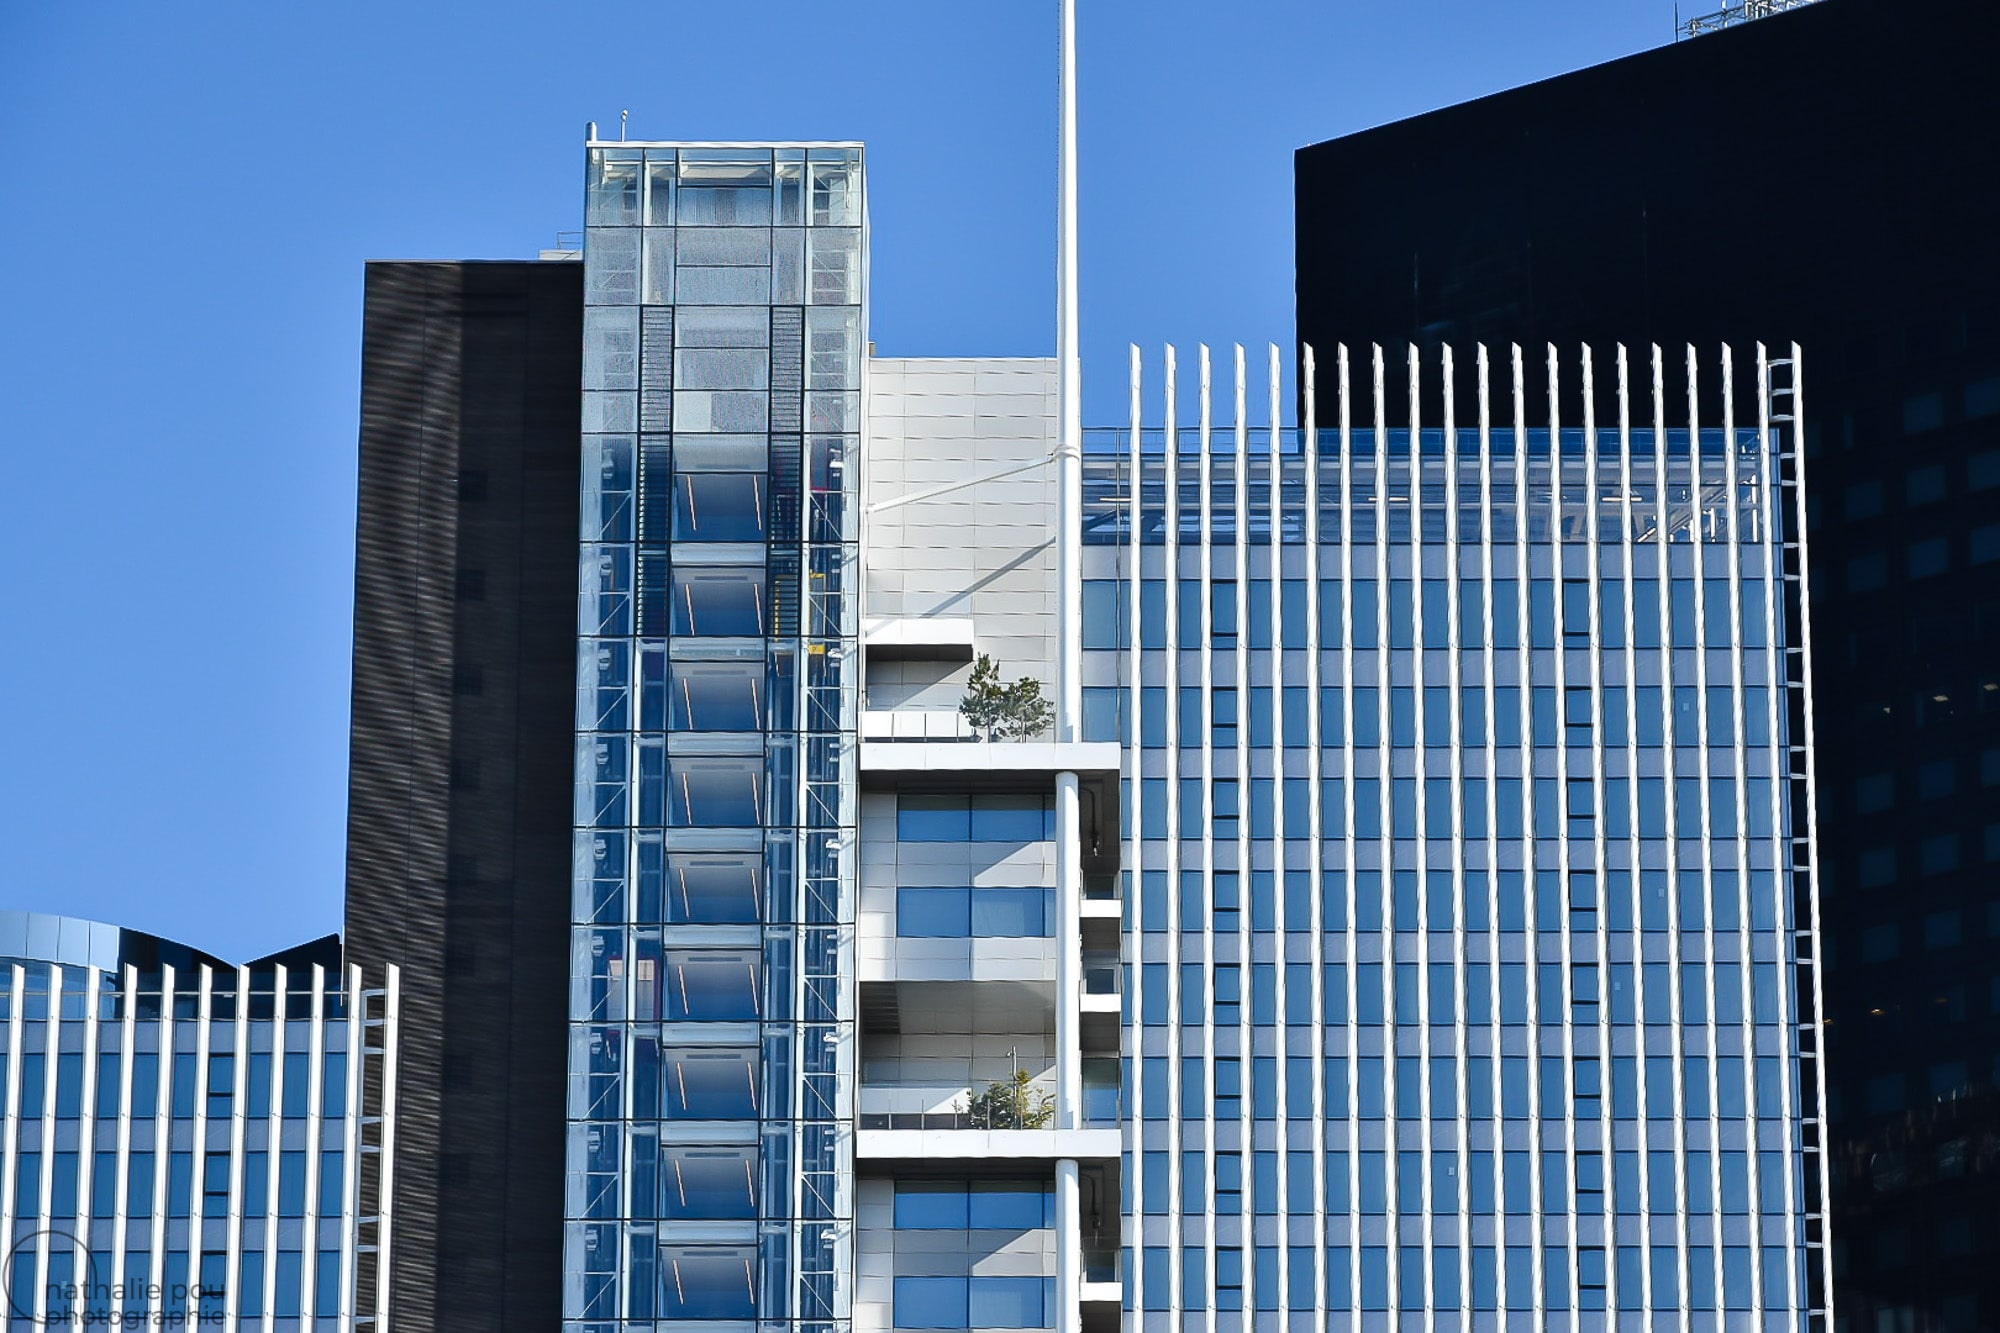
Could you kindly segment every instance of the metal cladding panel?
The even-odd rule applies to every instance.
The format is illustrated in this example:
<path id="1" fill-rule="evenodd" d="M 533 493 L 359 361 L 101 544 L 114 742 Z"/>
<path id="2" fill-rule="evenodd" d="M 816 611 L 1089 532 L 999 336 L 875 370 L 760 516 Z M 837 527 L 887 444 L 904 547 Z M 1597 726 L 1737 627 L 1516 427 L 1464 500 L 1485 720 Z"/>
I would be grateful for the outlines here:
<path id="1" fill-rule="evenodd" d="M 578 402 L 581 336 L 581 266 L 556 263 L 432 264 L 371 264 L 365 325 L 348 888 L 348 957 L 371 971 L 391 962 L 404 967 L 404 1027 L 393 1315 L 398 1328 L 541 1328 L 556 1317 L 560 1273 L 562 1028 L 574 626 Z"/>

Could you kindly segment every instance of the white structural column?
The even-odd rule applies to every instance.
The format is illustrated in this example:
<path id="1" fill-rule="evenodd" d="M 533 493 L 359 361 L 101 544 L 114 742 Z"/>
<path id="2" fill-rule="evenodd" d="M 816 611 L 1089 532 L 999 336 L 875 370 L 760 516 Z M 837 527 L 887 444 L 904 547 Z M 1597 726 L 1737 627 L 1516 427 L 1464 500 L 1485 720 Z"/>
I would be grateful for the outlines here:
<path id="1" fill-rule="evenodd" d="M 1081 424 L 1078 337 L 1075 0 L 1060 0 L 1060 84 L 1058 363 L 1059 435 L 1057 451 L 1057 607 L 1056 736 L 1061 743 L 1077 741 L 1081 708 Z M 1078 774 L 1064 771 L 1056 778 L 1057 912 L 1057 1126 L 1068 1130 L 1080 1124 L 1081 836 Z M 1081 1230 L 1078 1162 L 1066 1157 L 1057 1163 L 1057 1303 L 1060 1333 L 1073 1333 L 1081 1326 Z"/>
<path id="2" fill-rule="evenodd" d="M 1057 1273 L 1057 1309 L 1059 1313 L 1059 1333 L 1077 1333 L 1081 1326 L 1081 1283 L 1082 1271 L 1079 1169 L 1077 1160 L 1065 1157 L 1057 1162 L 1055 1204 L 1058 1241 L 1056 1261 Z"/>

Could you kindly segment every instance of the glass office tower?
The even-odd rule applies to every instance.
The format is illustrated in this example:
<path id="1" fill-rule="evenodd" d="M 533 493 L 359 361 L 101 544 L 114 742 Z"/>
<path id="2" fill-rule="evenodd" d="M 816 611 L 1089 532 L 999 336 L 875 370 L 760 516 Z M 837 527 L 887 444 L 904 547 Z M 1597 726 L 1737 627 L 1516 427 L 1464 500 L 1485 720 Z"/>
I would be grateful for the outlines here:
<path id="1" fill-rule="evenodd" d="M 1126 742 L 1125 1309 L 1142 1329 L 1820 1329 L 1826 1308 L 1808 783 L 1799 456 L 1792 356 L 1744 367 L 1603 356 L 1527 372 L 1521 360 L 1396 364 L 1338 353 L 1320 366 L 1334 401 L 1305 399 L 1305 433 L 1250 426 L 1241 349 L 1230 404 L 1211 406 L 1209 352 L 1193 367 L 1165 362 L 1165 421 L 1143 427 L 1135 351 L 1132 430 L 1097 434 L 1086 462 L 1085 737 Z M 1701 378 L 1723 387 L 1720 420 L 1691 419 Z M 1266 422 L 1279 419 L 1279 365 L 1273 348 Z"/>
<path id="2" fill-rule="evenodd" d="M 397 978 L 392 968 L 383 987 L 364 988 L 358 968 L 342 977 L 333 938 L 238 968 L 169 941 L 92 922 L 8 911 L 0 914 L 0 1063 L 6 1110 L 0 1160 L 0 1230 L 9 1246 L 0 1270 L 9 1330 L 122 1324 L 296 1333 L 385 1325 L 374 1276 L 388 1241 L 393 1179 L 362 1164 L 393 1145 Z"/>
<path id="3" fill-rule="evenodd" d="M 855 588 L 866 247 L 860 146 L 591 143 L 585 242 L 584 451 L 564 1318 L 567 1327 L 603 1330 L 669 1321 L 827 1329 L 844 1320 L 851 1257 L 854 986 L 852 976 L 858 665 Z"/>

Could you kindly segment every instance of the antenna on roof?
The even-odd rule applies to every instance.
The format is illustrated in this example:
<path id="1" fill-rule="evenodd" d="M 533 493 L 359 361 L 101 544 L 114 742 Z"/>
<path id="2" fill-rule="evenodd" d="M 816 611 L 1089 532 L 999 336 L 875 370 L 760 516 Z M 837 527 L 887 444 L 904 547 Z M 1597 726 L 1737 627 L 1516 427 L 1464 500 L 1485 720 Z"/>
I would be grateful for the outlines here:
<path id="1" fill-rule="evenodd" d="M 625 142 L 627 138 L 627 123 L 629 116 L 629 110 L 621 110 L 620 117 L 620 141 Z"/>
<path id="2" fill-rule="evenodd" d="M 1691 19 L 1682 25 L 1676 4 L 1676 20 L 1677 36 L 1693 37 L 1758 19 L 1813 3 L 1815 0 L 1741 0 L 1743 2 L 1713 13 Z"/>

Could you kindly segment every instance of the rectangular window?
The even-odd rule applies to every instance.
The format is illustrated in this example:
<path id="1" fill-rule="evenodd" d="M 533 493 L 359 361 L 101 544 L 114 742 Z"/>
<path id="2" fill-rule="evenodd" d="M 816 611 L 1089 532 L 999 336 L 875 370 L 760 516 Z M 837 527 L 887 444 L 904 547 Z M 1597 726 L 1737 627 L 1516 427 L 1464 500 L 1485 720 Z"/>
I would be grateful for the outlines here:
<path id="1" fill-rule="evenodd" d="M 231 1162 L 228 1152 L 209 1152 L 205 1158 L 203 1176 L 203 1217 L 208 1218 L 224 1217 L 227 1213 L 231 1186 Z"/>
<path id="2" fill-rule="evenodd" d="M 1087 741 L 1102 741 L 1125 742 L 1130 738 L 1123 719 L 1123 703 L 1125 692 L 1123 687 L 1086 687 L 1082 691 L 1083 716 L 1082 721 L 1083 739 Z"/>
<path id="3" fill-rule="evenodd" d="M 662 1245 L 658 1254 L 661 1272 L 659 1314 L 673 1319 L 746 1320 L 754 1318 L 756 1305 L 754 1284 L 755 1250 L 749 1247 Z M 937 1324 L 914 1324 L 910 1327 L 945 1327 Z"/>
<path id="4" fill-rule="evenodd" d="M 189 1152 L 174 1152 L 169 1155 L 168 1212 L 172 1218 L 187 1218 L 191 1211 L 194 1168 L 193 1154 Z"/>
<path id="5" fill-rule="evenodd" d="M 1192 649 L 1200 646 L 1203 641 L 1201 586 L 1197 580 L 1182 580 L 1177 586 L 1179 604 L 1178 633 L 1178 643 L 1183 647 Z"/>
<path id="6" fill-rule="evenodd" d="M 178 1052 L 173 1056 L 172 1071 L 171 1108 L 174 1119 L 190 1119 L 194 1117 L 197 1067 L 195 1054 L 188 1052 Z"/>
<path id="7" fill-rule="evenodd" d="M 103 1052 L 98 1056 L 95 1101 L 95 1115 L 100 1120 L 113 1120 L 119 1115 L 121 1058 L 117 1052 Z"/>
<path id="8" fill-rule="evenodd" d="M 297 1218 L 305 1216 L 307 1202 L 306 1183 L 307 1161 L 304 1151 L 286 1151 L 279 1154 L 279 1217 Z"/>
<path id="9" fill-rule="evenodd" d="M 1520 623 L 1519 586 L 1517 581 L 1508 579 L 1494 581 L 1492 601 L 1493 647 L 1497 649 L 1517 649 L 1520 645 Z"/>
<path id="10" fill-rule="evenodd" d="M 205 1114 L 210 1121 L 227 1120 L 231 1113 L 234 1075 L 234 1057 L 228 1054 L 214 1054 L 209 1057 Z"/>
<path id="11" fill-rule="evenodd" d="M 1210 586 L 1212 615 L 1210 642 L 1213 649 L 1234 649 L 1239 631 L 1236 582 L 1232 580 L 1213 580 Z M 1199 640 L 1186 640 L 1191 644 Z"/>
<path id="12" fill-rule="evenodd" d="M 970 935 L 970 890 L 966 888 L 900 888 L 897 892 L 896 935 L 905 938 L 964 938 Z"/>
<path id="13" fill-rule="evenodd" d="M 69 1220 L 77 1215 L 79 1158 L 78 1153 L 58 1151 L 50 1159 L 50 1218 Z"/>
<path id="14" fill-rule="evenodd" d="M 1599 610 L 1598 641 L 1604 648 L 1621 648 L 1625 647 L 1624 616 L 1624 585 L 1616 579 L 1607 579 L 1600 582 L 1598 590 Z"/>
<path id="15" fill-rule="evenodd" d="M 141 1051 L 132 1056 L 131 1114 L 136 1118 L 150 1119 L 155 1115 L 159 1099 L 159 1054 Z"/>
<path id="16" fill-rule="evenodd" d="M 1535 578 L 1529 583 L 1530 647 L 1537 649 L 1552 649 L 1557 647 L 1555 616 L 1556 589 L 1553 582 Z"/>
<path id="17" fill-rule="evenodd" d="M 1164 580 L 1147 580 L 1142 582 L 1140 591 L 1141 631 L 1142 647 L 1155 650 L 1164 649 L 1166 645 L 1166 586 Z"/>
<path id="18" fill-rule="evenodd" d="M 759 827 L 764 820 L 763 797 L 764 761 L 753 758 L 694 758 L 676 755 L 669 758 L 667 823 L 673 828 Z"/>
<path id="19" fill-rule="evenodd" d="M 761 568 L 727 568 L 677 565 L 673 572 L 672 632 L 679 637 L 765 637 L 769 627 L 769 596 L 766 585 L 766 572 Z"/>
<path id="20" fill-rule="evenodd" d="M 267 1215 L 269 1206 L 269 1156 L 263 1152 L 249 1152 L 243 1158 L 242 1214 L 246 1217 L 262 1217 Z"/>
<path id="21" fill-rule="evenodd" d="M 1336 649 L 1343 646 L 1342 622 L 1343 618 L 1343 586 L 1339 581 L 1328 579 L 1319 581 L 1319 596 L 1320 646 L 1324 649 Z"/>
<path id="22" fill-rule="evenodd" d="M 1590 747 L 1594 736 L 1592 692 L 1589 687 L 1566 687 L 1563 694 L 1564 743 L 1571 747 Z"/>
<path id="23" fill-rule="evenodd" d="M 294 1250 L 281 1250 L 277 1257 L 275 1280 L 271 1295 L 274 1312 L 279 1317 L 295 1317 L 300 1313 L 302 1258 L 301 1252 Z"/>
<path id="24" fill-rule="evenodd" d="M 756 1117 L 758 1054 L 753 1048 L 669 1047 L 661 1051 L 659 1086 L 662 1118 L 673 1120 L 742 1120 Z"/>
<path id="25" fill-rule="evenodd" d="M 315 1313 L 320 1319 L 330 1319 L 338 1316 L 343 1289 L 341 1281 L 341 1255 L 339 1251 L 320 1251 L 316 1254 Z"/>
<path id="26" fill-rule="evenodd" d="M 1114 650 L 1129 646 L 1129 606 L 1124 581 L 1112 579 L 1101 580 L 1093 579 L 1083 581 L 1082 619 L 1085 650 Z"/>
<path id="27" fill-rule="evenodd" d="M 1565 648 L 1588 648 L 1591 643 L 1591 585 L 1587 579 L 1564 579 L 1562 583 L 1562 641 Z"/>
<path id="28" fill-rule="evenodd" d="M 763 728 L 763 676 L 762 667 L 725 663 L 674 663 L 668 729 L 677 732 L 752 732 Z"/>
<path id="29" fill-rule="evenodd" d="M 153 1213 L 154 1175 L 154 1153 L 133 1151 L 128 1158 L 127 1178 L 126 1213 L 131 1216 L 147 1216 Z"/>

